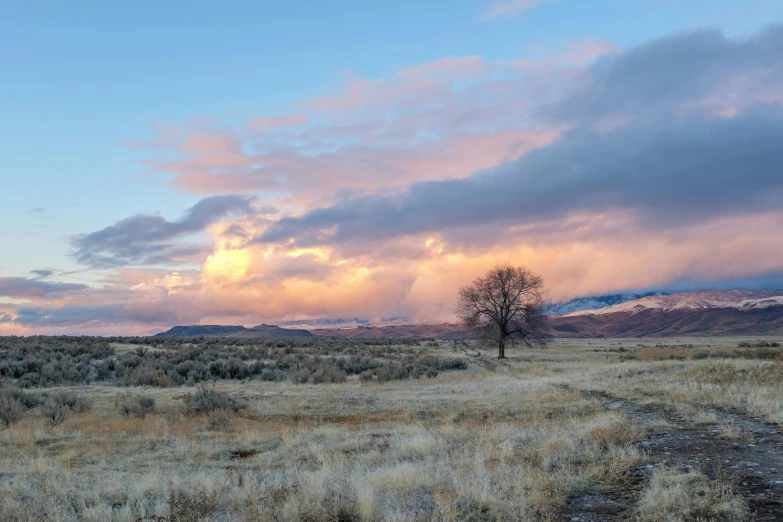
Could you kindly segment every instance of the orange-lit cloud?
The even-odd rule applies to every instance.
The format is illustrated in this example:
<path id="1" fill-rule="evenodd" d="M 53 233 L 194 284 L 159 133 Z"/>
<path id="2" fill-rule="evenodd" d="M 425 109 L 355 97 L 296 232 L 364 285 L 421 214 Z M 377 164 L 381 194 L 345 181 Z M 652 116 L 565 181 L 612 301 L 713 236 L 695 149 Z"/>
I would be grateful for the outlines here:
<path id="1" fill-rule="evenodd" d="M 220 247 L 206 259 L 201 271 L 163 273 L 156 271 L 119 274 L 113 278 L 116 283 L 79 294 L 21 311 L 8 306 L 0 312 L 17 316 L 17 321 L 0 324 L 2 333 L 89 331 L 151 333 L 169 325 L 216 322 L 251 324 L 320 317 L 360 317 L 407 316 L 414 322 L 454 320 L 453 305 L 457 289 L 502 259 L 530 267 L 545 278 L 549 299 L 556 301 L 578 296 L 640 288 L 661 287 L 678 278 L 694 276 L 708 281 L 783 271 L 783 264 L 775 247 L 783 242 L 783 213 L 769 213 L 738 218 L 719 219 L 674 234 L 666 233 L 647 235 L 632 233 L 584 239 L 584 230 L 573 234 L 565 233 L 544 241 L 499 243 L 491 248 L 472 251 L 456 247 L 438 235 L 412 237 L 397 244 L 400 249 L 418 250 L 415 262 L 403 257 L 389 259 L 369 245 L 364 253 L 345 258 L 339 249 L 326 248 L 310 251 L 255 247 L 233 250 Z M 601 220 L 622 220 L 622 216 L 606 215 Z M 128 287 L 130 277 L 143 281 Z"/>

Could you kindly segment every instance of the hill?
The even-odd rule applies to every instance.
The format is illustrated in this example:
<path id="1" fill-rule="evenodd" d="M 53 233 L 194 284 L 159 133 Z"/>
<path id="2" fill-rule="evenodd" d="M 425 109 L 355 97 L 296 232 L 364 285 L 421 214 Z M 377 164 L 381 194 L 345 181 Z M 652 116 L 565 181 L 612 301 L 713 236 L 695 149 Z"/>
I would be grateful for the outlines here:
<path id="1" fill-rule="evenodd" d="M 242 338 L 271 338 L 276 339 L 299 338 L 310 338 L 315 336 L 309 330 L 289 328 L 282 328 L 278 326 L 262 324 L 231 335 L 231 337 Z"/>
<path id="2" fill-rule="evenodd" d="M 245 326 L 213 325 L 190 325 L 186 326 L 175 326 L 164 332 L 157 333 L 154 337 L 159 338 L 186 337 L 212 337 L 229 336 L 246 330 Z"/>
<path id="3" fill-rule="evenodd" d="M 165 332 L 158 333 L 153 337 L 160 338 L 167 338 L 224 337 L 247 338 L 272 338 L 277 339 L 302 337 L 301 338 L 313 337 L 314 336 L 309 330 L 281 328 L 279 326 L 263 324 L 252 328 L 246 328 L 242 326 L 204 325 L 176 326 Z"/>

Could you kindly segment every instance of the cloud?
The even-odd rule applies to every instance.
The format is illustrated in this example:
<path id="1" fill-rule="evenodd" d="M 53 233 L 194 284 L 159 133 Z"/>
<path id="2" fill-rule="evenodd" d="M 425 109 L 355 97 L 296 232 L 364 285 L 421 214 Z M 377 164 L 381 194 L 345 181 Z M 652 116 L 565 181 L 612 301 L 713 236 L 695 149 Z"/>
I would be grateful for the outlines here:
<path id="1" fill-rule="evenodd" d="M 768 27 L 749 37 L 730 39 L 716 29 L 691 31 L 655 40 L 623 52 L 610 54 L 600 59 L 586 71 L 574 79 L 564 99 L 541 109 L 540 114 L 546 117 L 582 122 L 588 122 L 613 116 L 631 116 L 652 115 L 678 108 L 691 108 L 695 106 L 712 106 L 713 111 L 729 108 L 743 108 L 760 101 L 781 102 L 783 98 L 776 86 L 783 82 L 783 68 L 779 59 L 783 52 L 783 24 Z"/>
<path id="2" fill-rule="evenodd" d="M 238 127 L 221 127 L 215 118 L 184 126 L 158 128 L 160 139 L 176 158 L 148 160 L 150 169 L 182 189 L 201 194 L 266 192 L 291 206 L 301 207 L 333 203 L 339 188 L 368 193 L 404 188 L 412 182 L 460 177 L 520 157 L 528 151 L 549 143 L 571 126 L 587 125 L 603 131 L 637 120 L 694 111 L 730 115 L 760 102 L 781 103 L 783 96 L 777 87 L 783 80 L 778 58 L 783 52 L 783 28 L 771 26 L 749 36 L 731 38 L 716 30 L 700 30 L 663 37 L 623 51 L 611 42 L 597 38 L 578 40 L 553 40 L 530 48 L 526 58 L 488 61 L 479 56 L 455 56 L 400 68 L 376 79 L 350 74 L 332 92 L 295 103 L 289 116 L 254 116 Z"/>
<path id="3" fill-rule="evenodd" d="M 217 246 L 200 271 L 174 272 L 157 269 L 121 269 L 107 277 L 105 286 L 67 294 L 55 305 L 45 303 L 8 307 L 0 304 L 0 312 L 19 318 L 3 326 L 5 332 L 148 334 L 176 324 L 205 324 L 224 323 L 252 325 L 268 322 L 338 316 L 376 317 L 401 314 L 416 322 L 453 320 L 453 303 L 457 289 L 501 259 L 512 259 L 543 275 L 552 300 L 637 288 L 659 288 L 679 278 L 695 285 L 700 281 L 720 281 L 742 277 L 761 279 L 759 275 L 783 272 L 778 246 L 783 240 L 783 216 L 774 212 L 761 215 L 720 218 L 672 232 L 660 230 L 640 233 L 618 216 L 605 214 L 602 219 L 559 231 L 536 241 L 522 240 L 498 241 L 476 248 L 436 235 L 363 242 L 352 249 L 333 246 L 306 249 L 260 246 L 224 249 Z M 616 231 L 604 225 L 604 221 L 616 221 Z"/>
<path id="4" fill-rule="evenodd" d="M 0 313 L 5 312 L 14 317 L 12 323 L 15 327 L 34 331 L 76 333 L 90 331 L 137 333 L 148 333 L 152 329 L 170 324 L 193 323 L 215 309 L 212 301 L 204 291 L 202 275 L 195 271 L 184 272 L 134 268 L 117 270 L 106 277 L 104 286 L 87 288 L 77 293 L 63 294 L 56 302 L 32 301 L 28 304 L 5 307 L 0 306 Z"/>
<path id="5" fill-rule="evenodd" d="M 439 231 L 480 225 L 507 224 L 523 225 L 562 219 L 576 213 L 618 210 L 630 211 L 644 228 L 678 227 L 718 216 L 757 212 L 779 208 L 779 198 L 783 193 L 783 150 L 777 145 L 783 141 L 783 109 L 762 106 L 732 118 L 715 117 L 665 118 L 650 125 L 623 128 L 604 134 L 588 129 L 570 131 L 553 144 L 528 153 L 516 161 L 460 179 L 418 183 L 394 196 L 365 196 L 309 212 L 300 217 L 285 217 L 269 227 L 257 240 L 263 242 L 294 240 L 297 245 L 308 246 Z"/>
<path id="6" fill-rule="evenodd" d="M 55 274 L 55 272 L 51 270 L 45 269 L 39 269 L 35 270 L 32 270 L 29 272 L 37 278 L 39 278 L 43 279 Z"/>
<path id="7" fill-rule="evenodd" d="M 525 114 L 537 107 L 529 102 L 549 92 L 553 79 L 509 61 L 488 62 L 476 55 L 440 59 L 399 69 L 374 80 L 351 74 L 332 92 L 296 103 L 297 113 L 307 116 L 306 125 L 290 125 L 289 118 L 259 116 L 236 128 L 201 124 L 158 128 L 159 138 L 174 153 L 175 159 L 156 159 L 146 162 L 152 171 L 188 191 L 202 194 L 263 192 L 274 195 L 288 205 L 300 206 L 332 200 L 340 188 L 369 192 L 404 186 L 414 181 L 459 176 L 511 159 L 552 140 L 558 133 L 557 125 L 538 125 L 527 120 Z M 581 56 L 600 52 L 595 45 Z M 264 131 L 253 130 L 259 122 Z"/>
<path id="8" fill-rule="evenodd" d="M 202 254 L 206 255 L 205 246 L 201 245 L 174 243 L 174 240 L 202 230 L 216 221 L 236 213 L 247 213 L 252 211 L 252 198 L 230 195 L 205 198 L 187 210 L 181 218 L 175 221 L 168 221 L 161 216 L 139 215 L 124 219 L 113 225 L 92 233 L 76 236 L 70 241 L 74 251 L 71 256 L 79 263 L 94 268 L 109 268 L 130 265 L 152 265 L 176 262 Z"/>
<path id="9" fill-rule="evenodd" d="M 98 232 L 73 238 L 74 255 L 90 267 L 119 267 L 101 275 L 101 287 L 26 297 L 26 303 L 0 303 L 1 332 L 99 333 L 149 333 L 175 324 L 208 323 L 254 324 L 334 316 L 363 317 L 402 315 L 417 321 L 452 321 L 455 290 L 502 259 L 525 265 L 544 276 L 551 299 L 675 285 L 774 284 L 782 273 L 783 213 L 778 203 L 783 192 L 783 98 L 780 94 L 782 27 L 770 27 L 748 37 L 730 38 L 712 30 L 673 35 L 625 51 L 599 39 L 549 42 L 522 59 L 490 62 L 476 56 L 450 58 L 404 67 L 376 80 L 351 75 L 332 92 L 294 105 L 287 116 L 264 116 L 222 129 L 215 120 L 159 129 L 161 139 L 177 158 L 155 166 L 176 185 L 197 193 L 262 192 L 274 198 L 275 208 L 262 209 L 240 196 L 204 200 L 173 222 L 158 216 L 134 216 Z M 206 242 L 190 238 L 202 231 Z"/>
<path id="10" fill-rule="evenodd" d="M 0 296 L 15 298 L 27 299 L 31 298 L 58 297 L 70 292 L 81 291 L 87 289 L 88 285 L 80 284 L 50 282 L 24 278 L 20 277 L 0 277 Z"/>
<path id="11" fill-rule="evenodd" d="M 253 117 L 247 120 L 246 124 L 249 129 L 256 131 L 265 131 L 289 127 L 301 126 L 306 124 L 308 120 L 308 115 L 299 113 L 301 114 L 295 114 L 279 116 L 259 116 Z"/>
<path id="12" fill-rule="evenodd" d="M 536 8 L 547 0 L 495 0 L 490 8 L 484 12 L 481 18 L 483 20 L 490 20 L 502 17 L 509 17 L 514 16 L 524 11 Z"/>
<path id="13" fill-rule="evenodd" d="M 0 324 L 5 323 L 10 323 L 12 320 L 13 319 L 11 315 L 7 314 L 0 314 Z"/>
<path id="14" fill-rule="evenodd" d="M 19 326 L 28 327 L 58 327 L 74 325 L 89 326 L 99 324 L 145 323 L 154 324 L 177 323 L 181 315 L 170 307 L 159 303 L 154 307 L 117 304 L 107 304 L 98 306 L 82 305 L 68 305 L 57 307 L 26 307 L 18 308 L 13 322 Z"/>

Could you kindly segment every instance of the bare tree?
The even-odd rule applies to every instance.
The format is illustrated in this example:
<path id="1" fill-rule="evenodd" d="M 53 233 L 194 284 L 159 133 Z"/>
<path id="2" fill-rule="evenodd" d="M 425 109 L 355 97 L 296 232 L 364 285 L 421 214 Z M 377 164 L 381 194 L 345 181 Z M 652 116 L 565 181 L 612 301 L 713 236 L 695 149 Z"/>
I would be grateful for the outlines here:
<path id="1" fill-rule="evenodd" d="M 542 278 L 523 267 L 515 267 L 506 263 L 495 267 L 469 285 L 460 289 L 456 311 L 462 322 L 469 328 L 484 327 L 485 337 L 498 343 L 498 359 L 505 358 L 505 349 L 507 342 L 521 341 L 527 345 L 546 345 L 550 337 L 548 325 L 544 311 L 544 290 Z"/>

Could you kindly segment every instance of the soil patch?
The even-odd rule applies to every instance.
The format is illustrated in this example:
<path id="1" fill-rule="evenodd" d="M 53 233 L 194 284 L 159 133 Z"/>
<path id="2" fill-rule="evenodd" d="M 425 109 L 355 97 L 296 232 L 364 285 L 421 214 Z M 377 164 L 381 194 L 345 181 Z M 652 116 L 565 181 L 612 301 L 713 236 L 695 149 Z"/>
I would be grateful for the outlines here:
<path id="1" fill-rule="evenodd" d="M 647 409 L 627 401 L 601 395 L 592 394 L 604 400 L 606 409 L 620 409 L 649 429 L 649 437 L 638 444 L 649 453 L 651 463 L 631 470 L 626 480 L 621 486 L 598 491 L 589 491 L 569 499 L 561 512 L 560 520 L 579 522 L 600 522 L 628 520 L 638 494 L 657 465 L 663 464 L 687 470 L 696 469 L 711 479 L 722 478 L 733 485 L 735 493 L 742 495 L 747 500 L 753 521 L 778 521 L 783 519 L 783 433 L 779 428 L 735 412 L 727 412 L 715 409 L 709 411 L 719 419 L 721 425 L 731 425 L 739 436 L 727 438 L 724 430 L 714 426 L 702 427 L 683 426 L 681 419 L 669 413 Z M 673 425 L 664 429 L 655 429 L 662 419 Z"/>

